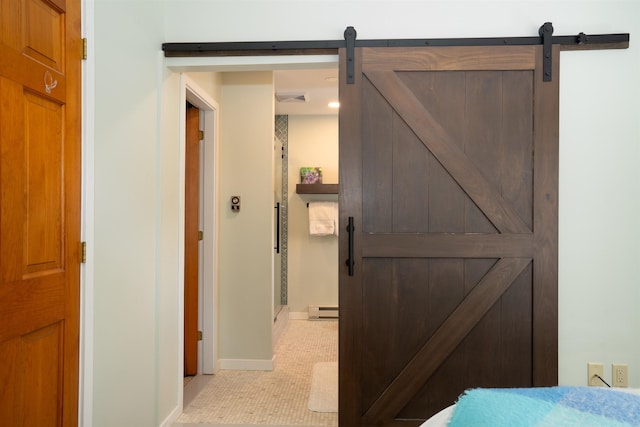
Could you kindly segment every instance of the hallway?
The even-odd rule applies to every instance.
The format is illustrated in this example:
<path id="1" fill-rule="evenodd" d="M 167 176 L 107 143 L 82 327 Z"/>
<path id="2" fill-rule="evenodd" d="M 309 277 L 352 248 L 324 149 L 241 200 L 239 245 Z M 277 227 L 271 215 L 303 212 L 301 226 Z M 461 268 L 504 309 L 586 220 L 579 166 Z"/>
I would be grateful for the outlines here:
<path id="1" fill-rule="evenodd" d="M 311 384 L 312 369 L 315 363 L 337 361 L 338 357 L 338 322 L 333 320 L 314 321 L 300 320 L 289 320 L 275 349 L 275 368 L 272 372 L 258 371 L 220 371 L 207 382 L 199 393 L 188 405 L 173 427 L 210 427 L 234 425 L 238 427 L 245 425 L 278 427 L 301 426 L 337 426 L 337 413 L 319 413 L 310 411 L 307 406 Z M 198 387 L 198 377 L 184 388 L 187 396 L 189 387 Z"/>

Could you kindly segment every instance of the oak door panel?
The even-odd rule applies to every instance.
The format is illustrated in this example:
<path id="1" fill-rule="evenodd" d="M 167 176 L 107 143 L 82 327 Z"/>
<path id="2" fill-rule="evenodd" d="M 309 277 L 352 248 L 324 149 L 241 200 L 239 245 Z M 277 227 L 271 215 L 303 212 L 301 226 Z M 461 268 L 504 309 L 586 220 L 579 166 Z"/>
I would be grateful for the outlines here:
<path id="1" fill-rule="evenodd" d="M 0 0 L 0 417 L 2 425 L 75 426 L 78 421 L 79 320 L 80 283 L 80 186 L 81 178 L 80 85 L 81 81 L 80 2 L 76 0 Z"/>
<path id="2" fill-rule="evenodd" d="M 200 110 L 188 103 L 186 109 L 185 185 L 185 233 L 184 310 L 184 376 L 192 376 L 197 374 L 198 358 L 198 294 L 199 272 L 199 204 L 200 191 L 199 187 L 200 177 L 200 137 L 199 118 Z"/>

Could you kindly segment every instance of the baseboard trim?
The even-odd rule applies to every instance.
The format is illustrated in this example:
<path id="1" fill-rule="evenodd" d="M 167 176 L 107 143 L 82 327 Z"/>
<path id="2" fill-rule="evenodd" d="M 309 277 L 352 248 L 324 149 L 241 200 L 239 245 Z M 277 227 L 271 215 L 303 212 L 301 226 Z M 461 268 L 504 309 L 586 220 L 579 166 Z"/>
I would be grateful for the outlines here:
<path id="1" fill-rule="evenodd" d="M 227 370 L 239 370 L 262 371 L 272 371 L 274 368 L 274 363 L 273 359 L 269 360 L 245 359 L 219 359 L 219 365 L 220 369 Z"/>
<path id="2" fill-rule="evenodd" d="M 287 325 L 289 318 L 289 312 L 287 306 L 283 306 L 276 318 L 273 325 L 272 332 L 272 347 L 274 350 L 283 332 Z"/>
<path id="3" fill-rule="evenodd" d="M 294 320 L 308 320 L 309 317 L 308 312 L 289 312 L 289 319 Z"/>
<path id="4" fill-rule="evenodd" d="M 178 406 L 176 406 L 166 418 L 159 425 L 159 427 L 171 427 L 173 424 L 178 418 L 182 413 L 182 408 Z"/>

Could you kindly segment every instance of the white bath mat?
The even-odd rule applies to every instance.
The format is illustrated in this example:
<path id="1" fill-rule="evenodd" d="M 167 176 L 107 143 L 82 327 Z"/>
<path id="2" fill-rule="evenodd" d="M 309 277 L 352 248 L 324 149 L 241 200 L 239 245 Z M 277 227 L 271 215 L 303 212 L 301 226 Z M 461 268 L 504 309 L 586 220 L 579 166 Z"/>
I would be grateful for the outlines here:
<path id="1" fill-rule="evenodd" d="M 338 412 L 338 362 L 319 362 L 314 365 L 313 369 L 310 394 L 308 405 L 309 410 L 316 412 Z"/>

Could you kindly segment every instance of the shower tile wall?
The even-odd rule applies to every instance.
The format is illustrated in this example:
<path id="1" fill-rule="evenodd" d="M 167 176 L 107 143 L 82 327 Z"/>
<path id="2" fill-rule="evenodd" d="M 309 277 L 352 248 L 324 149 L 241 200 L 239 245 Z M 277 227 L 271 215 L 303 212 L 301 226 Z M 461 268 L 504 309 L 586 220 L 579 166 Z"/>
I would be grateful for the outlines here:
<path id="1" fill-rule="evenodd" d="M 281 305 L 287 305 L 287 274 L 288 228 L 288 115 L 275 115 L 275 137 L 281 142 L 283 147 L 282 178 L 281 225 L 281 284 L 282 288 L 281 297 Z"/>

